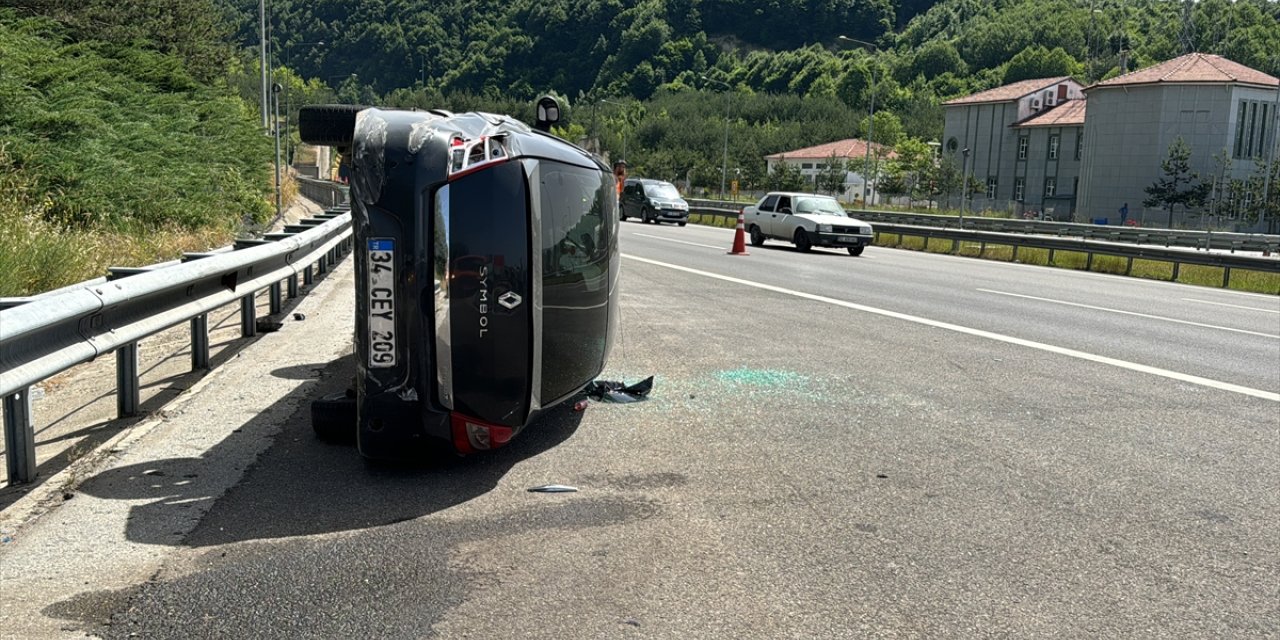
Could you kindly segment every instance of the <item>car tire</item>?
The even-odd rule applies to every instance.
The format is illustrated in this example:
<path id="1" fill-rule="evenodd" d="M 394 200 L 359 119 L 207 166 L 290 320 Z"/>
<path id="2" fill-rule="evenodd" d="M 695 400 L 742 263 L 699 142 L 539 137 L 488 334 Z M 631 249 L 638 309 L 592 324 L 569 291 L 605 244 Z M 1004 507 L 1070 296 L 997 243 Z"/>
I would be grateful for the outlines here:
<path id="1" fill-rule="evenodd" d="M 795 233 L 793 241 L 797 250 L 801 252 L 808 252 L 812 249 L 812 244 L 804 228 L 798 228 Z"/>
<path id="2" fill-rule="evenodd" d="M 357 411 L 354 389 L 324 396 L 312 402 L 310 407 L 312 428 L 318 438 L 327 443 L 348 445 L 356 443 L 357 429 Z"/>
<path id="3" fill-rule="evenodd" d="M 683 227 L 686 226 L 687 223 L 685 221 L 681 221 L 677 223 L 679 227 Z"/>
<path id="4" fill-rule="evenodd" d="M 358 105 L 329 104 L 331 105 L 310 105 L 302 106 L 299 112 L 298 128 L 300 140 L 308 144 L 322 146 L 349 147 L 353 144 L 356 115 L 366 107 Z"/>
<path id="5" fill-rule="evenodd" d="M 625 222 L 628 218 L 628 216 L 624 213 L 626 212 L 620 212 L 620 221 L 621 221 Z"/>
<path id="6" fill-rule="evenodd" d="M 864 250 L 864 246 L 859 246 L 855 247 L 851 247 L 847 248 L 848 253 L 852 256 L 860 256 Z"/>
<path id="7" fill-rule="evenodd" d="M 766 238 L 757 225 L 752 225 L 749 231 L 750 237 L 750 241 L 753 246 L 759 247 L 764 245 Z"/>
<path id="8" fill-rule="evenodd" d="M 651 216 L 649 209 L 646 207 L 642 208 L 641 215 L 642 221 L 645 223 L 655 223 Z"/>

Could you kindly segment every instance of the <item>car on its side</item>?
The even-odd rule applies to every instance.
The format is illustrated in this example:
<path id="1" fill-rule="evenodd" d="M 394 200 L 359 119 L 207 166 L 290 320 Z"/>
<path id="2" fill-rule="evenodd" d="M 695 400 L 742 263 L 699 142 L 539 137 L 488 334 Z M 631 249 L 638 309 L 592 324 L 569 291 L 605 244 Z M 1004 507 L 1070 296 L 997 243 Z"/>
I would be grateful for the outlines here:
<path id="1" fill-rule="evenodd" d="M 685 227 L 688 219 L 689 205 L 680 195 L 676 187 L 669 182 L 639 178 L 630 178 L 625 181 L 621 199 L 621 208 L 620 219 L 624 221 L 629 217 L 639 218 L 646 223 L 673 222 Z"/>
<path id="2" fill-rule="evenodd" d="M 425 449 L 468 454 L 501 448 L 541 414 L 578 394 L 600 374 L 619 328 L 618 286 L 620 269 L 615 179 L 611 170 L 590 153 L 562 139 L 500 114 L 375 109 L 344 105 L 314 105 L 302 108 L 300 134 L 306 143 L 336 146 L 350 162 L 356 302 L 354 344 L 357 384 L 348 395 L 312 404 L 313 426 L 323 439 L 355 439 L 361 453 L 375 459 L 402 458 Z"/>
<path id="3" fill-rule="evenodd" d="M 813 246 L 843 248 L 852 256 L 859 256 L 874 237 L 871 225 L 850 216 L 835 198 L 829 196 L 796 192 L 770 192 L 757 203 L 744 209 L 744 222 L 753 246 L 762 246 L 768 238 L 793 242 L 798 250 L 808 252 Z"/>

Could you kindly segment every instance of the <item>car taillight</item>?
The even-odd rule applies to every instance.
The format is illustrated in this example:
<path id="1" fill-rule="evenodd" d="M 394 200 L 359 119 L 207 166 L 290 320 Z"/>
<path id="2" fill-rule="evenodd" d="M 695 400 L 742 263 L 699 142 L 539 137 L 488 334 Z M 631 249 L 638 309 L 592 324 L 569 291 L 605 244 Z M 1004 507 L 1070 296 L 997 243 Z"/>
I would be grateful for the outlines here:
<path id="1" fill-rule="evenodd" d="M 508 443 L 515 433 L 510 427 L 490 424 L 454 411 L 451 415 L 452 434 L 455 447 L 460 453 L 471 453 L 495 449 Z"/>

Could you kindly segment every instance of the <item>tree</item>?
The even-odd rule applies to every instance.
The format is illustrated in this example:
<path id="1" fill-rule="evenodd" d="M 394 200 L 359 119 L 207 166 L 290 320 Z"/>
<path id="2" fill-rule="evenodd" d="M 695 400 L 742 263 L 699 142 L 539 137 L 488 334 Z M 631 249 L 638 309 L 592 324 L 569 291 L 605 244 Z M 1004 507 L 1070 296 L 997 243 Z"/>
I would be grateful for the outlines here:
<path id="1" fill-rule="evenodd" d="M 816 185 L 819 190 L 837 195 L 843 190 L 844 182 L 847 174 L 846 163 L 833 152 L 826 160 L 823 167 L 816 176 Z"/>
<path id="2" fill-rule="evenodd" d="M 1040 45 L 1034 45 L 1023 50 L 1009 60 L 1005 70 L 1003 83 L 1008 84 L 1028 79 L 1080 75 L 1083 71 L 1082 67 L 1073 57 L 1060 47 L 1051 51 Z"/>
<path id="3" fill-rule="evenodd" d="M 1181 203 L 1186 211 L 1203 206 L 1212 187 L 1209 183 L 1199 182 L 1199 174 L 1191 169 L 1190 162 L 1191 150 L 1182 138 L 1178 136 L 1169 147 L 1167 158 L 1160 165 L 1165 176 L 1144 189 L 1148 196 L 1143 202 L 1144 206 L 1165 208 L 1168 212 L 1168 226 L 1172 229 L 1174 208 Z"/>
<path id="4" fill-rule="evenodd" d="M 769 190 L 780 191 L 795 191 L 802 190 L 805 185 L 805 180 L 798 168 L 791 164 L 783 156 L 768 175 L 766 183 Z"/>

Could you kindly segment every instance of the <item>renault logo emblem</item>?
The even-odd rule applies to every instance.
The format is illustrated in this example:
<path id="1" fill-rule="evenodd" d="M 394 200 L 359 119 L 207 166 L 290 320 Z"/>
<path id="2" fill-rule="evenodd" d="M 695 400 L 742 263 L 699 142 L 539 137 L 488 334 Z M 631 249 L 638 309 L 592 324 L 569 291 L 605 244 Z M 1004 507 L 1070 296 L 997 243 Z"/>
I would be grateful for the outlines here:
<path id="1" fill-rule="evenodd" d="M 513 309 L 522 303 L 522 297 L 513 292 L 507 292 L 498 298 L 498 303 L 502 306 L 509 310 Z"/>

